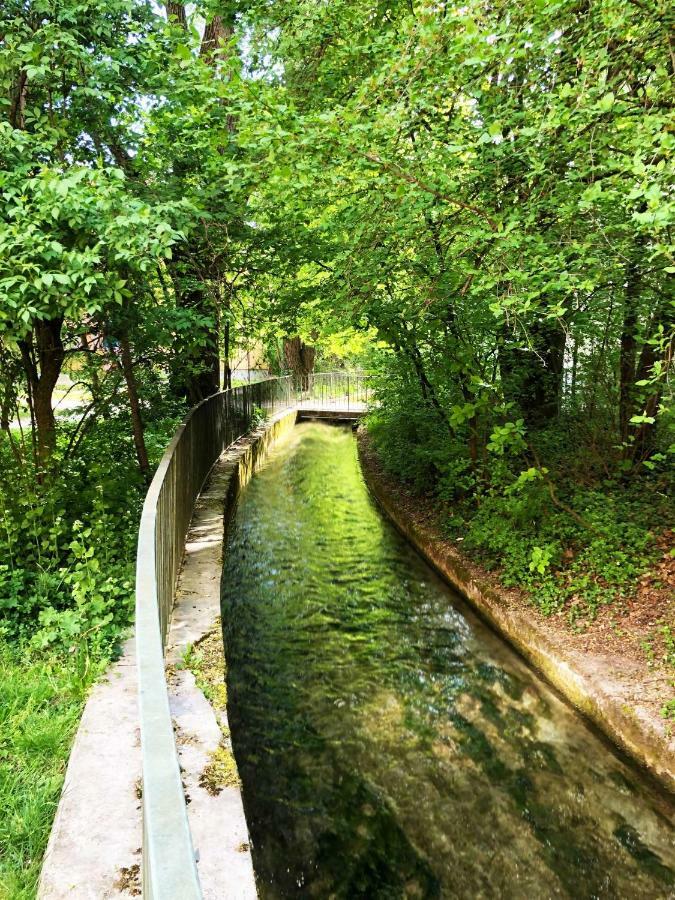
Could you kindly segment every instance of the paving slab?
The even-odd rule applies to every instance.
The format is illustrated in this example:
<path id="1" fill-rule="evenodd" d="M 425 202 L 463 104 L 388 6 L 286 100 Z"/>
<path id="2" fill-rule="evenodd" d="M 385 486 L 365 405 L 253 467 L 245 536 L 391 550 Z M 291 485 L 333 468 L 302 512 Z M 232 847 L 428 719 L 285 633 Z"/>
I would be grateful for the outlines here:
<path id="1" fill-rule="evenodd" d="M 104 678 L 95 685 L 86 704 L 70 756 L 63 788 L 43 863 L 38 891 L 40 900 L 61 900 L 66 897 L 81 900 L 106 900 L 140 895 L 140 868 L 142 833 L 140 790 L 141 776 L 140 732 L 138 722 L 137 684 L 134 641 L 131 637 L 124 643 L 120 659 L 110 667 Z"/>

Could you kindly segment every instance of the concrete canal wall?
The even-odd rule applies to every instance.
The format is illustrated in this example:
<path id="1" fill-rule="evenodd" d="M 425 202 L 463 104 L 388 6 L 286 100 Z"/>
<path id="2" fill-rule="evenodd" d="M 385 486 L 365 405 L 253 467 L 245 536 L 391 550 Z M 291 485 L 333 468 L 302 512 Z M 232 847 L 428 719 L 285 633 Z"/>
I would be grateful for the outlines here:
<path id="1" fill-rule="evenodd" d="M 402 503 L 405 491 L 381 470 L 365 429 L 361 428 L 358 435 L 359 455 L 364 477 L 373 496 L 395 526 L 448 583 L 467 599 L 477 612 L 608 738 L 671 791 L 675 792 L 675 739 L 668 732 L 655 704 L 646 702 L 648 694 L 657 686 L 645 683 L 644 673 L 636 671 L 624 660 L 607 653 L 600 654 L 586 653 L 574 646 L 572 635 L 568 641 L 533 609 L 510 597 L 489 574 L 481 570 L 444 538 L 436 523 L 419 502 Z"/>

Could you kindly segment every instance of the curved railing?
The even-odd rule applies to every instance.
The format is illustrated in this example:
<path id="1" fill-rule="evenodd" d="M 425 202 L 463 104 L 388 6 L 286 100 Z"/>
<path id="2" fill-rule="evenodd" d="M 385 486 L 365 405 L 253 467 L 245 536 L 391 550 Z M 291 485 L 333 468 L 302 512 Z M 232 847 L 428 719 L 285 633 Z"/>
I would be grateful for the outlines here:
<path id="1" fill-rule="evenodd" d="M 143 778 L 143 894 L 146 900 L 191 900 L 202 897 L 188 822 L 176 751 L 165 678 L 164 650 L 176 584 L 194 504 L 208 474 L 224 448 L 251 430 L 258 409 L 269 415 L 297 406 L 297 394 L 290 376 L 259 382 L 216 394 L 194 408 L 174 436 L 161 461 L 145 498 L 138 539 L 136 582 L 136 628 Z"/>
<path id="2" fill-rule="evenodd" d="M 223 449 L 250 431 L 261 410 L 267 416 L 309 404 L 324 407 L 361 408 L 368 398 L 365 376 L 341 372 L 313 374 L 297 384 L 290 376 L 268 379 L 213 395 L 191 410 L 165 452 L 145 498 L 138 539 L 136 579 L 136 632 L 143 780 L 143 896 L 148 900 L 195 900 L 202 897 L 177 757 L 165 677 L 164 650 L 185 541 L 195 502 L 208 475 Z"/>

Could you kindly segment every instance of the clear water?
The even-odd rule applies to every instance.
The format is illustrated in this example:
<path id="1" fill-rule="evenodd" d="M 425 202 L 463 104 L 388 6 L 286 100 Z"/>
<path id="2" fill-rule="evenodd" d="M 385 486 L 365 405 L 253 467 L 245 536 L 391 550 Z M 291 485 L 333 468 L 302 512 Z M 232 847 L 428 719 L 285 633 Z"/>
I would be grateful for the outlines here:
<path id="1" fill-rule="evenodd" d="M 324 424 L 301 424 L 242 492 L 224 563 L 223 617 L 228 669 L 229 712 L 261 898 L 416 898 L 658 898 L 675 896 L 675 857 L 673 803 L 627 765 L 439 580 L 375 508 L 362 479 L 352 432 Z"/>

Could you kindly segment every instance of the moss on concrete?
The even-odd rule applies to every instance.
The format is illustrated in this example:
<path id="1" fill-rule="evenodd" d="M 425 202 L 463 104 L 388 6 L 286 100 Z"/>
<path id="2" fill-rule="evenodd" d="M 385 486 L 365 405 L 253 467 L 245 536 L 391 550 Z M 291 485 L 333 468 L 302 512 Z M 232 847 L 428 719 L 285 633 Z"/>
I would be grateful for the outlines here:
<path id="1" fill-rule="evenodd" d="M 194 674 L 197 685 L 213 708 L 222 730 L 223 726 L 222 719 L 226 713 L 227 705 L 226 668 L 222 638 L 221 621 L 218 616 L 208 632 L 197 642 L 189 648 L 185 655 L 185 666 Z"/>
<path id="2" fill-rule="evenodd" d="M 224 739 L 211 755 L 209 762 L 203 771 L 199 781 L 200 785 L 212 795 L 217 795 L 226 787 L 239 787 L 240 783 L 235 760 L 229 742 Z"/>

